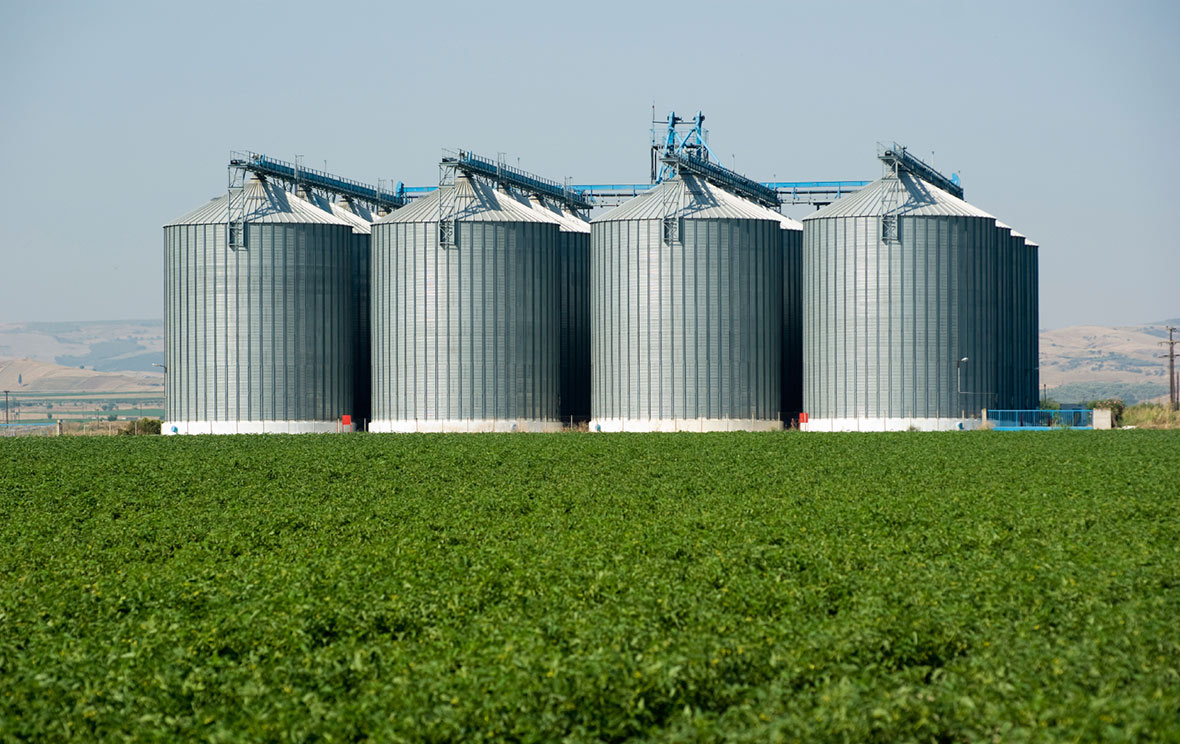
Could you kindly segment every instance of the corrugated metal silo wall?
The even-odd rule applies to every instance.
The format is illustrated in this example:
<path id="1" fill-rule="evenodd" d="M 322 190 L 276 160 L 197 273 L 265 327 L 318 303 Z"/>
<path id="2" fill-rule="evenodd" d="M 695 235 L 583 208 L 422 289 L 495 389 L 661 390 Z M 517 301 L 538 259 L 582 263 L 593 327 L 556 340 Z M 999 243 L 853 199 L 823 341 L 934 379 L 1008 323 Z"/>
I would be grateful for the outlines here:
<path id="1" fill-rule="evenodd" d="M 1034 246 L 1027 246 L 1024 251 L 1025 295 L 1027 299 L 1027 310 L 1023 319 L 1025 330 L 1025 340 L 1023 346 L 1028 368 L 1032 370 L 1030 387 L 1026 389 L 1026 394 L 1032 398 L 1025 407 L 1036 408 L 1039 397 L 1039 277 L 1038 248 Z"/>
<path id="2" fill-rule="evenodd" d="M 997 236 L 993 294 L 997 323 L 997 331 L 994 337 L 994 354 L 993 361 L 996 372 L 996 386 L 994 399 L 987 404 L 987 408 L 1010 409 L 1015 407 L 1013 395 L 1015 388 L 1016 365 L 1014 357 L 1016 338 L 1014 322 L 1015 316 L 1013 282 L 1014 239 L 1010 229 L 996 225 Z"/>
<path id="3" fill-rule="evenodd" d="M 561 417 L 563 421 L 582 421 L 590 418 L 590 233 L 562 231 L 560 235 L 561 249 L 560 258 L 561 320 L 560 377 Z"/>
<path id="4" fill-rule="evenodd" d="M 1014 404 L 1015 408 L 1036 408 L 1039 404 L 1039 398 L 1037 376 L 1038 372 L 1036 320 L 1033 316 L 1035 304 L 1035 286 L 1030 271 L 1029 257 L 1033 249 L 1029 248 L 1024 239 L 1018 238 L 1014 241 L 1014 293 L 1015 297 L 1014 328 L 1014 354 L 1020 371 Z"/>
<path id="5" fill-rule="evenodd" d="M 171 226 L 165 229 L 166 418 L 171 421 L 332 421 L 353 409 L 352 387 L 350 230 L 342 226 L 313 224 L 247 224 L 245 249 L 227 250 L 225 224 Z"/>
<path id="6" fill-rule="evenodd" d="M 680 222 L 681 241 L 670 247 L 664 243 L 662 220 L 645 220 L 593 222 L 591 243 L 592 415 L 594 419 L 652 420 L 693 419 L 779 419 L 781 398 L 782 246 L 779 224 L 768 220 L 730 219 L 685 219 Z"/>
<path id="7" fill-rule="evenodd" d="M 352 365 L 354 397 L 353 416 L 358 427 L 364 425 L 371 417 L 371 376 L 372 370 L 370 348 L 371 341 L 370 314 L 370 269 L 371 235 L 354 232 L 351 245 L 351 268 L 353 323 L 353 361 Z"/>
<path id="8" fill-rule="evenodd" d="M 373 420 L 390 422 L 523 420 L 557 421 L 560 329 L 559 272 L 559 237 L 557 224 L 461 221 L 456 224 L 456 247 L 439 249 L 437 222 L 374 224 L 372 264 Z"/>
<path id="9" fill-rule="evenodd" d="M 882 242 L 880 216 L 859 216 L 804 221 L 803 257 L 804 409 L 812 418 L 933 418 L 978 415 L 995 386 L 991 335 L 996 327 L 995 304 L 988 299 L 994 288 L 995 227 L 992 219 L 951 216 L 905 216 L 898 218 L 899 241 Z M 959 392 L 955 362 L 964 356 L 970 360 L 962 366 L 962 396 Z"/>
<path id="10" fill-rule="evenodd" d="M 782 409 L 784 422 L 797 422 L 799 414 L 803 409 L 802 285 L 802 230 L 782 230 L 783 256 L 783 311 L 782 388 Z"/>
<path id="11" fill-rule="evenodd" d="M 1029 295 L 1028 249 L 1024 238 L 1017 235 L 1009 237 L 1003 269 L 1005 275 L 1002 280 L 1005 288 L 1004 305 L 1008 313 L 1005 327 L 1007 342 L 1001 350 L 1004 357 L 1007 391 L 998 404 L 996 408 L 1035 408 L 1037 404 L 1036 365 L 1035 352 L 1030 355 L 1028 348 L 1036 346 L 1036 335 L 1029 322 L 1033 298 Z"/>

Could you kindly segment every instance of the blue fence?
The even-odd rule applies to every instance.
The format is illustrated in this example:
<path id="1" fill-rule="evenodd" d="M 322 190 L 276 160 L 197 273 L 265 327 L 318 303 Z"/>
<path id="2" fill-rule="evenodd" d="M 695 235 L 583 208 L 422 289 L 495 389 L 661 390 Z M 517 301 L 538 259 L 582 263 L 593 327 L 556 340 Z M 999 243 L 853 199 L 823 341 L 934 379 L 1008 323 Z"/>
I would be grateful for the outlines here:
<path id="1" fill-rule="evenodd" d="M 1059 410 L 1015 409 L 1013 410 L 987 410 L 987 420 L 994 424 L 995 430 L 1029 430 L 1072 429 L 1093 429 L 1093 410 L 1085 409 Z"/>

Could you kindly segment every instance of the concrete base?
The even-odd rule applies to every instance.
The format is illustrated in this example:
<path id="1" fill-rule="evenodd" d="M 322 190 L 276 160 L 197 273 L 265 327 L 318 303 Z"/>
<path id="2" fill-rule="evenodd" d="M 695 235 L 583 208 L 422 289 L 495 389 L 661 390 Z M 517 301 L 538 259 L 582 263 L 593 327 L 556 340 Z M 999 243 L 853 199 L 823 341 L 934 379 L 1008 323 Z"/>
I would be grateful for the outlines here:
<path id="1" fill-rule="evenodd" d="M 1113 428 L 1113 418 L 1111 409 L 1095 408 L 1092 414 L 1092 428 L 1096 430 L 1108 430 Z"/>
<path id="2" fill-rule="evenodd" d="M 372 420 L 367 430 L 372 433 L 509 433 L 516 432 L 539 433 L 560 432 L 563 428 L 562 422 L 555 420 L 482 420 Z"/>
<path id="3" fill-rule="evenodd" d="M 739 419 L 628 419 L 611 418 L 609 419 L 591 419 L 589 429 L 593 432 L 714 432 L 737 431 L 781 431 L 783 427 L 781 420 Z"/>
<path id="4" fill-rule="evenodd" d="M 800 431 L 819 432 L 877 432 L 917 430 L 922 431 L 978 430 L 984 422 L 981 418 L 831 418 L 829 419 L 812 419 L 808 422 L 800 424 Z"/>
<path id="5" fill-rule="evenodd" d="M 162 424 L 161 431 L 164 435 L 181 434 L 267 434 L 342 433 L 354 431 L 354 425 L 344 426 L 338 421 L 166 421 Z"/>

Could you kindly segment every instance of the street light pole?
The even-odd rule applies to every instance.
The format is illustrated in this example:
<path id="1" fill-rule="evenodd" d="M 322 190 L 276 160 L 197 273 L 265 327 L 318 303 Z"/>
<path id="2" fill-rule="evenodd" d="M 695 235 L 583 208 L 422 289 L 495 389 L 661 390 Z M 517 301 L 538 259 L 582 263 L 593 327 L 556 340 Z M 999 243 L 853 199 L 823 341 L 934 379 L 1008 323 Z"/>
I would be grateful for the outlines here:
<path id="1" fill-rule="evenodd" d="M 5 424 L 8 425 L 9 423 L 9 391 L 5 389 L 4 393 L 5 399 Z"/>

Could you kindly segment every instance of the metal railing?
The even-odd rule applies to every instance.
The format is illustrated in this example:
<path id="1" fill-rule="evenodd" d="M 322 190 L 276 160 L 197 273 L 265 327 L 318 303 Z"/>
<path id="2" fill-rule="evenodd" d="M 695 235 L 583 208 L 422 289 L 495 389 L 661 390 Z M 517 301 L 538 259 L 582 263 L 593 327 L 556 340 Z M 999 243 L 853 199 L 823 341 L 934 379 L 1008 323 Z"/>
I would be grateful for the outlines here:
<path id="1" fill-rule="evenodd" d="M 679 173 L 696 175 L 702 177 L 720 187 L 768 208 L 777 210 L 781 203 L 776 190 L 696 155 L 675 153 L 664 158 L 664 162 L 673 164 Z"/>
<path id="2" fill-rule="evenodd" d="M 368 203 L 378 208 L 395 209 L 405 205 L 408 201 L 403 193 L 391 193 L 361 182 L 331 174 L 326 172 L 271 158 L 263 154 L 249 152 L 231 153 L 231 166 L 248 170 L 261 175 L 286 180 Z"/>
<path id="3" fill-rule="evenodd" d="M 920 159 L 909 153 L 905 147 L 895 142 L 890 144 L 878 143 L 878 158 L 884 162 L 906 171 L 961 199 L 965 196 L 962 186 L 952 178 L 948 178 Z"/>
<path id="4" fill-rule="evenodd" d="M 1062 429 L 1093 429 L 1093 410 L 1087 409 L 1043 410 L 1039 409 L 1013 409 L 1009 410 L 987 410 L 986 420 L 991 422 L 996 430 L 1039 430 Z"/>
<path id="5" fill-rule="evenodd" d="M 559 201 L 574 209 L 587 210 L 594 206 L 593 202 L 583 194 L 558 182 L 474 154 L 469 151 L 460 150 L 457 158 L 446 158 L 443 162 L 453 162 L 461 169 L 472 174 L 495 180 L 522 190 Z"/>

